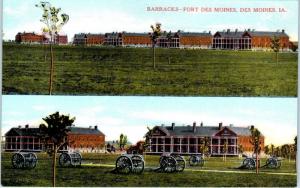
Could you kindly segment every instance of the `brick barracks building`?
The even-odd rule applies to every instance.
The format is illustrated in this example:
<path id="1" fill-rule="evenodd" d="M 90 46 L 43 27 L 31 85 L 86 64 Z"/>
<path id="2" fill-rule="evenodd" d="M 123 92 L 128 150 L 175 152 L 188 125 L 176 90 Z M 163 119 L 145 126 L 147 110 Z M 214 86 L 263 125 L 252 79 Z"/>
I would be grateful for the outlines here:
<path id="1" fill-rule="evenodd" d="M 61 150 L 67 150 L 85 152 L 100 152 L 105 146 L 105 135 L 99 130 L 97 126 L 87 128 L 71 126 L 67 137 L 68 145 Z M 10 129 L 4 136 L 5 141 L 4 147 L 4 151 L 12 152 L 17 151 L 30 151 L 37 152 L 44 151 L 45 148 L 43 143 L 39 137 L 39 128 L 30 128 L 27 124 L 23 129 L 20 125 L 19 127 Z"/>
<path id="2" fill-rule="evenodd" d="M 209 141 L 209 153 L 212 155 L 224 155 L 224 144 L 227 140 L 228 148 L 227 155 L 231 155 L 234 156 L 239 154 L 239 148 L 241 144 L 244 153 L 253 153 L 253 147 L 250 142 L 251 134 L 250 127 L 236 127 L 232 125 L 228 126 L 223 126 L 221 122 L 218 126 L 205 126 L 201 122 L 200 126 L 196 126 L 195 121 L 192 126 L 175 126 L 175 122 L 170 126 L 155 126 L 153 129 L 153 133 L 150 138 L 150 149 L 148 153 L 155 154 L 169 153 L 188 154 L 194 154 L 201 153 L 200 147 L 203 140 L 206 137 Z M 261 141 L 261 148 L 264 148 L 264 136 L 262 135 L 260 139 Z"/>
<path id="3" fill-rule="evenodd" d="M 171 34 L 169 37 L 167 32 L 163 32 L 158 39 L 156 46 L 164 48 L 190 48 L 213 49 L 240 50 L 271 50 L 271 41 L 273 37 L 278 37 L 280 40 L 280 47 L 281 51 L 288 51 L 291 47 L 289 37 L 284 30 L 280 31 L 273 32 L 269 31 L 256 31 L 248 29 L 249 30 L 241 31 L 236 30 L 232 31 L 228 29 L 223 31 L 217 31 L 213 36 L 210 31 L 208 32 L 186 32 L 180 31 L 169 33 Z M 152 43 L 150 39 L 150 33 L 142 33 L 112 32 L 114 33 L 96 34 L 75 34 L 73 44 L 78 45 L 103 45 L 112 46 L 135 47 L 152 47 Z M 99 42 L 92 42 L 96 40 L 88 40 L 92 36 L 96 37 Z"/>
<path id="4" fill-rule="evenodd" d="M 22 32 L 24 33 L 19 32 L 15 37 L 15 42 L 18 43 L 31 43 L 42 44 L 49 43 L 49 37 L 48 39 L 45 35 L 37 34 L 33 32 Z M 54 44 L 67 44 L 68 42 L 68 40 L 67 35 L 55 35 L 54 42 Z"/>

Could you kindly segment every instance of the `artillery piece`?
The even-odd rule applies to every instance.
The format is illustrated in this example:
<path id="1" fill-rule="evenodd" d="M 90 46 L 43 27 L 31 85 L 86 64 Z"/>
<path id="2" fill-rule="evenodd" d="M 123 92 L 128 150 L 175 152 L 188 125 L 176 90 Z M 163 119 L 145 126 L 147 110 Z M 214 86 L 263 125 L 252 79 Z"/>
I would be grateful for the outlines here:
<path id="1" fill-rule="evenodd" d="M 62 167 L 72 167 L 81 166 L 82 157 L 80 153 L 78 152 L 74 152 L 70 153 L 64 152 L 63 154 L 62 152 L 59 158 L 59 166 Z"/>
<path id="2" fill-rule="evenodd" d="M 160 157 L 159 164 L 160 162 L 160 167 L 156 170 L 163 172 L 169 173 L 176 172 L 182 172 L 185 168 L 186 164 L 185 160 L 182 156 L 175 154 L 164 154 Z"/>
<path id="3" fill-rule="evenodd" d="M 266 164 L 262 166 L 260 166 L 260 159 L 259 162 L 258 167 L 261 168 L 271 168 L 275 169 L 276 168 L 280 168 L 281 164 L 281 158 L 280 158 L 273 156 L 266 160 Z M 256 168 L 256 160 L 255 156 L 253 157 L 246 157 L 243 161 L 241 166 L 237 168 L 242 169 L 247 169 L 251 170 Z"/>
<path id="4" fill-rule="evenodd" d="M 143 172 L 145 163 L 143 158 L 142 155 L 134 154 L 124 154 L 120 156 L 119 156 L 116 161 L 116 166 L 115 170 L 117 173 L 126 174 L 132 173 L 139 174 Z"/>
<path id="5" fill-rule="evenodd" d="M 36 154 L 32 153 L 18 152 L 13 155 L 11 161 L 12 161 L 12 165 L 14 168 L 21 169 L 26 169 L 24 168 L 32 169 L 36 167 L 37 162 L 37 158 Z"/>
<path id="6" fill-rule="evenodd" d="M 204 158 L 200 155 L 191 155 L 189 159 L 189 165 L 192 166 L 198 166 L 203 167 L 204 163 Z"/>
<path id="7" fill-rule="evenodd" d="M 278 157 L 274 156 L 271 157 L 266 160 L 266 164 L 262 167 L 272 168 L 274 169 L 282 167 L 281 166 L 281 161 L 282 159 Z"/>

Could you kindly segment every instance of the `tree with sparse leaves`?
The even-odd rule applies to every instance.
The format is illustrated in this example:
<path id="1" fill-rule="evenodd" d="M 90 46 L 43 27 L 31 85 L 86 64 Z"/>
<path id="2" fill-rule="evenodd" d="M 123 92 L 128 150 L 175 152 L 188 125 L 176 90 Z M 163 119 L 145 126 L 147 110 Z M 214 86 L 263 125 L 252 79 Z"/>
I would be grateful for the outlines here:
<path id="1" fill-rule="evenodd" d="M 270 150 L 269 145 L 266 145 L 264 148 L 264 152 L 267 156 L 270 152 Z"/>
<path id="2" fill-rule="evenodd" d="M 53 48 L 53 46 L 52 48 L 55 38 L 56 38 L 58 33 L 61 29 L 68 21 L 69 20 L 69 16 L 68 15 L 64 13 L 60 14 L 61 8 L 57 8 L 51 5 L 50 3 L 45 1 L 41 1 L 40 4 L 37 4 L 36 7 L 41 8 L 43 12 L 41 22 L 45 24 L 45 27 L 43 28 L 43 32 L 48 34 L 50 37 L 50 42 L 49 40 L 50 48 L 50 60 L 51 58 L 50 65 L 50 70 L 49 91 L 49 95 L 53 94 L 52 93 L 53 83 L 54 65 Z"/>
<path id="3" fill-rule="evenodd" d="M 278 54 L 280 47 L 280 38 L 276 36 L 273 36 L 271 40 L 271 49 L 275 52 L 276 56 L 276 63 L 278 63 Z"/>
<path id="4" fill-rule="evenodd" d="M 228 150 L 228 142 L 229 141 L 225 140 L 223 146 L 223 152 L 222 150 L 223 154 L 223 161 L 226 162 L 226 158 Z"/>
<path id="5" fill-rule="evenodd" d="M 128 141 L 127 138 L 127 136 L 123 134 L 120 134 L 119 142 L 119 146 L 120 150 L 123 150 L 125 147 Z"/>
<path id="6" fill-rule="evenodd" d="M 152 33 L 150 33 L 151 43 L 152 41 L 153 55 L 153 66 L 154 70 L 156 68 L 155 55 L 155 47 L 157 43 L 159 36 L 161 36 L 161 25 L 160 23 L 156 23 L 155 26 L 151 25 Z"/>
<path id="7" fill-rule="evenodd" d="M 55 187 L 56 183 L 56 157 L 58 150 L 62 148 L 63 146 L 67 144 L 67 134 L 70 130 L 70 128 L 75 120 L 75 117 L 72 118 L 68 115 L 63 115 L 58 113 L 60 112 L 56 112 L 44 118 L 43 119 L 45 123 L 46 124 L 41 124 L 39 128 L 40 132 L 40 136 L 42 140 L 43 140 L 49 156 L 52 156 L 52 178 L 53 187 Z"/>
<path id="8" fill-rule="evenodd" d="M 256 128 L 255 129 L 253 125 L 250 130 L 251 132 L 251 137 L 250 142 L 253 146 L 253 151 L 255 155 L 256 159 L 256 173 L 258 173 L 259 164 L 258 163 L 258 159 L 261 149 L 261 141 L 260 139 L 261 135 L 260 131 Z"/>
<path id="9" fill-rule="evenodd" d="M 208 137 L 205 137 L 201 139 L 200 142 L 200 152 L 202 153 L 203 159 L 208 153 L 209 155 L 209 149 L 210 141 Z"/>

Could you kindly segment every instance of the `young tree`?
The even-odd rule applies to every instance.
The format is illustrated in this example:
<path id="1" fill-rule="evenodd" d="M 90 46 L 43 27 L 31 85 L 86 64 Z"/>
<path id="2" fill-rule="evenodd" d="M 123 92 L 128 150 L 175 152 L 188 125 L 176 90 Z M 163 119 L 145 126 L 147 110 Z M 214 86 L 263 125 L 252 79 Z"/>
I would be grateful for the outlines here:
<path id="1" fill-rule="evenodd" d="M 279 37 L 275 36 L 271 39 L 271 49 L 275 52 L 276 56 L 276 63 L 278 63 L 278 54 L 280 47 L 280 41 Z"/>
<path id="2" fill-rule="evenodd" d="M 253 126 L 252 125 L 250 132 L 251 130 L 251 137 L 250 142 L 253 146 L 253 151 L 255 155 L 256 159 L 256 172 L 258 175 L 258 166 L 259 168 L 258 159 L 258 154 L 259 156 L 261 149 L 261 145 L 260 147 L 261 143 L 260 138 L 261 134 L 259 130 Z"/>
<path id="3" fill-rule="evenodd" d="M 242 154 L 244 151 L 243 145 L 240 144 L 238 147 L 239 157 L 240 159 L 242 156 Z"/>
<path id="4" fill-rule="evenodd" d="M 52 93 L 53 81 L 54 68 L 53 49 L 53 43 L 58 33 L 61 29 L 63 25 L 64 25 L 68 22 L 69 18 L 69 17 L 66 13 L 59 14 L 61 10 L 60 8 L 57 8 L 53 6 L 48 2 L 43 1 L 39 4 L 35 5 L 43 10 L 42 18 L 43 19 L 39 20 L 47 26 L 43 28 L 43 32 L 49 34 L 50 38 L 49 45 L 50 43 L 50 71 L 49 90 L 49 95 L 53 94 Z"/>
<path id="5" fill-rule="evenodd" d="M 272 156 L 274 156 L 275 147 L 272 143 L 270 146 L 270 151 Z"/>
<path id="6" fill-rule="evenodd" d="M 151 25 L 152 33 L 150 33 L 150 37 L 152 42 L 153 54 L 153 66 L 154 70 L 156 68 L 155 59 L 155 47 L 158 39 L 161 34 L 161 25 L 160 23 L 156 23 L 155 26 Z"/>
<path id="7" fill-rule="evenodd" d="M 170 45 L 172 42 L 173 37 L 171 31 L 169 31 L 166 37 L 167 37 L 168 44 L 168 48 L 170 48 Z M 171 59 L 170 54 L 169 52 L 168 63 L 169 65 L 171 63 Z M 170 49 L 169 50 L 170 52 Z"/>
<path id="8" fill-rule="evenodd" d="M 200 144 L 200 151 L 202 154 L 202 155 L 204 159 L 205 155 L 209 153 L 209 146 L 210 142 L 209 144 L 209 138 L 207 137 L 203 137 L 205 138 L 201 139 Z"/>
<path id="9" fill-rule="evenodd" d="M 119 145 L 120 150 L 123 150 L 128 141 L 127 138 L 127 136 L 123 134 L 120 134 Z"/>
<path id="10" fill-rule="evenodd" d="M 75 120 L 75 117 L 71 118 L 70 117 L 69 115 L 62 115 L 58 113 L 60 112 L 56 112 L 44 118 L 45 124 L 41 124 L 39 128 L 40 130 L 40 136 L 41 138 L 44 142 L 47 149 L 47 153 L 51 156 L 52 156 L 52 178 L 53 187 L 55 187 L 56 183 L 56 158 L 57 152 L 60 148 L 66 144 L 67 144 L 67 133 L 71 130 L 68 128 L 70 128 Z"/>
<path id="11" fill-rule="evenodd" d="M 267 156 L 270 152 L 270 150 L 269 145 L 266 145 L 264 148 L 264 152 Z"/>
<path id="12" fill-rule="evenodd" d="M 228 142 L 229 141 L 225 140 L 223 146 L 223 161 L 226 162 L 226 158 L 228 150 Z"/>

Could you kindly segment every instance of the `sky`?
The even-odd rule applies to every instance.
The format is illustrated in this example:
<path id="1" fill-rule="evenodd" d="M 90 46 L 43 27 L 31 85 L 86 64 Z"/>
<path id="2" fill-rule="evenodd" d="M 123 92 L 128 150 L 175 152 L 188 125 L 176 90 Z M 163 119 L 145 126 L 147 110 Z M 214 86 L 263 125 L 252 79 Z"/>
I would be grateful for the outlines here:
<path id="1" fill-rule="evenodd" d="M 149 1 L 143 0 L 112 0 L 108 1 L 90 0 L 52 0 L 48 1 L 55 7 L 59 7 L 70 16 L 70 20 L 63 28 L 61 32 L 68 35 L 70 42 L 75 33 L 87 32 L 96 33 L 101 33 L 118 31 L 137 32 L 149 32 L 151 24 L 158 22 L 162 23 L 162 29 L 166 31 L 170 30 L 175 31 L 181 30 L 189 32 L 197 32 L 210 31 L 214 33 L 219 30 L 229 29 L 236 30 L 234 29 L 244 30 L 249 28 L 261 31 L 275 31 L 284 29 L 292 41 L 298 41 L 298 18 L 297 14 L 298 10 L 298 0 L 225 0 L 221 1 L 217 0 L 166 0 L 162 1 L 156 0 Z M 18 32 L 28 31 L 41 32 L 43 24 L 39 21 L 43 12 L 34 5 L 40 2 L 36 0 L 4 0 L 3 5 L 3 31 L 5 40 L 13 40 Z M 287 12 L 268 12 L 264 13 L 246 12 L 216 13 L 218 12 L 189 12 L 183 11 L 184 7 L 221 8 L 223 7 L 240 9 L 241 8 L 284 8 Z M 183 10 L 176 12 L 164 11 L 147 11 L 147 7 L 178 7 Z"/>
<path id="2" fill-rule="evenodd" d="M 147 130 L 147 126 L 151 128 L 157 125 L 161 125 L 170 126 L 173 121 L 177 125 L 191 125 L 194 121 L 199 126 L 202 121 L 205 126 L 217 126 L 221 122 L 225 125 L 229 125 L 246 127 L 253 125 L 259 129 L 265 137 L 265 143 L 270 144 L 279 145 L 292 142 L 297 133 L 297 98 L 277 98 L 215 97 L 156 97 L 102 96 L 39 96 L 17 95 L 4 95 L 2 99 L 2 136 L 11 128 L 21 126 L 28 124 L 32 127 L 36 127 L 43 122 L 43 118 L 57 111 L 63 114 L 76 118 L 74 124 L 78 127 L 87 127 L 97 125 L 100 130 L 106 135 L 106 140 L 117 140 L 121 133 L 127 135 L 130 142 L 135 143 L 143 138 Z"/>

